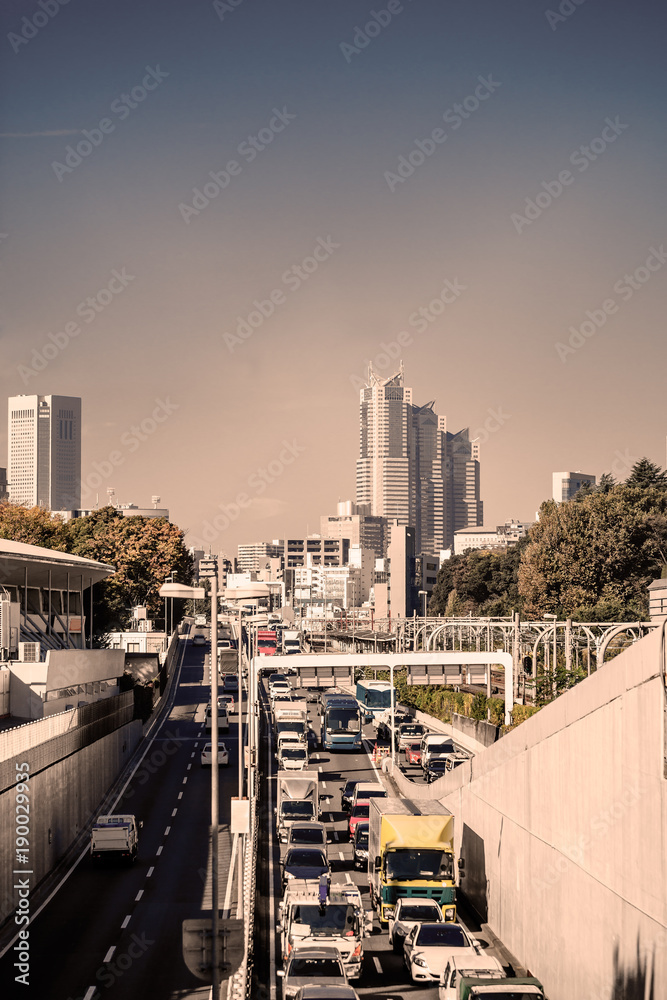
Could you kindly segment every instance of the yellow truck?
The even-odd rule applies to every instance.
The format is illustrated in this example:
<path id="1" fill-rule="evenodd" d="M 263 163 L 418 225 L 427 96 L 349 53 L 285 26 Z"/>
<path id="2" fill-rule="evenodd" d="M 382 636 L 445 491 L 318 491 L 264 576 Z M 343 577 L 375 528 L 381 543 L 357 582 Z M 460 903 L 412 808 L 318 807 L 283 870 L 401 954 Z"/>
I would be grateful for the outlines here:
<path id="1" fill-rule="evenodd" d="M 456 900 L 457 866 L 454 851 L 454 816 L 438 802 L 426 800 L 413 801 L 395 798 L 374 798 L 370 800 L 368 866 L 371 900 L 378 914 L 381 924 L 385 925 L 394 911 L 398 898 L 432 899 L 440 904 L 446 921 L 456 921 Z M 461 871 L 464 865 L 460 860 L 458 867 Z"/>

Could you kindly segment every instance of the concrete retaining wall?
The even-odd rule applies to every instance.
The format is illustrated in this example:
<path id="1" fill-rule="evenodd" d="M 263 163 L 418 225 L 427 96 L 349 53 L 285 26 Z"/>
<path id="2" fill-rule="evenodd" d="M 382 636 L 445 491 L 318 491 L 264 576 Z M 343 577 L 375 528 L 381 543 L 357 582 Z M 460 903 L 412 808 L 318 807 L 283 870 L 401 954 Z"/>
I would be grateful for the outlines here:
<path id="1" fill-rule="evenodd" d="M 667 782 L 664 777 L 666 706 L 662 630 L 656 630 L 463 766 L 424 790 L 429 797 L 437 795 L 458 819 L 457 832 L 467 867 L 463 888 L 504 944 L 543 981 L 550 1000 L 618 1000 L 655 1000 L 667 996 Z"/>
<path id="2" fill-rule="evenodd" d="M 13 875 L 15 869 L 31 869 L 30 888 L 34 889 L 64 855 L 77 836 L 95 816 L 106 793 L 128 761 L 142 737 L 142 724 L 138 721 L 133 721 L 103 738 L 31 776 L 28 783 L 30 800 L 29 865 L 16 864 L 16 788 L 0 794 L 0 924 L 14 911 L 18 903 L 18 896 L 13 886 L 17 876 Z M 14 760 L 18 765 L 24 761 L 20 753 Z"/>
<path id="3" fill-rule="evenodd" d="M 452 716 L 452 726 L 454 730 L 460 732 L 474 740 L 486 748 L 498 740 L 500 733 L 499 727 L 495 726 L 488 722 L 469 718 L 469 717 L 453 713 Z"/>

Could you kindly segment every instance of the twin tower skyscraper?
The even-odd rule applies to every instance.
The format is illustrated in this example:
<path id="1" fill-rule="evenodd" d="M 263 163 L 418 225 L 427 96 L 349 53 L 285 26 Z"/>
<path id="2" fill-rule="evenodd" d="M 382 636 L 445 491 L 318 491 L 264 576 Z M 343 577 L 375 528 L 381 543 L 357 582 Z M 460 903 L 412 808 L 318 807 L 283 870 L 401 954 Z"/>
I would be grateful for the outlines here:
<path id="1" fill-rule="evenodd" d="M 480 468 L 479 441 L 470 441 L 468 428 L 453 434 L 446 430 L 446 417 L 434 413 L 434 401 L 418 407 L 412 403 L 412 389 L 404 385 L 404 370 L 401 362 L 399 371 L 389 377 L 380 377 L 370 366 L 366 385 L 360 389 L 360 449 L 357 467 L 356 503 L 370 505 L 370 514 L 398 520 L 399 524 L 414 526 L 416 551 L 436 555 L 453 544 L 455 530 L 483 525 L 483 506 L 480 496 Z"/>

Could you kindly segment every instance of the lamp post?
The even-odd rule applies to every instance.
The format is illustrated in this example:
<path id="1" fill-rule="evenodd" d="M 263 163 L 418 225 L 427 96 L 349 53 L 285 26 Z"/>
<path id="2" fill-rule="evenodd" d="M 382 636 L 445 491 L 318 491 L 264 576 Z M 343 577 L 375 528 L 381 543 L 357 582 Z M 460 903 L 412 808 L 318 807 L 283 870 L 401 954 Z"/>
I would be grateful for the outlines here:
<path id="1" fill-rule="evenodd" d="M 426 618 L 427 604 L 426 599 L 428 596 L 428 591 L 423 590 L 419 590 L 418 594 L 423 597 L 423 603 L 422 601 L 424 623 L 426 623 Z"/>

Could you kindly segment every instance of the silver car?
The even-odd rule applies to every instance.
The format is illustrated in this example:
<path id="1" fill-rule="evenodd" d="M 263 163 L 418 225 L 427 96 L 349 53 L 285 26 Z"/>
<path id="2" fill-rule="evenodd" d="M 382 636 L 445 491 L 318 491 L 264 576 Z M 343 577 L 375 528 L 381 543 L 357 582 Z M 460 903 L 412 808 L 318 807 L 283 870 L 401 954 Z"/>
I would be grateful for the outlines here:
<path id="1" fill-rule="evenodd" d="M 433 899 L 414 899 L 410 897 L 400 897 L 397 901 L 393 916 L 388 920 L 389 942 L 395 954 L 402 955 L 404 942 L 408 934 L 417 923 L 428 922 L 444 922 L 444 917 L 440 905 Z"/>
<path id="2" fill-rule="evenodd" d="M 294 949 L 285 968 L 277 971 L 277 975 L 283 977 L 283 1000 L 295 1000 L 304 987 L 315 986 L 349 986 L 342 960 L 338 949 L 332 946 L 325 946 L 317 948 L 311 946 Z"/>

